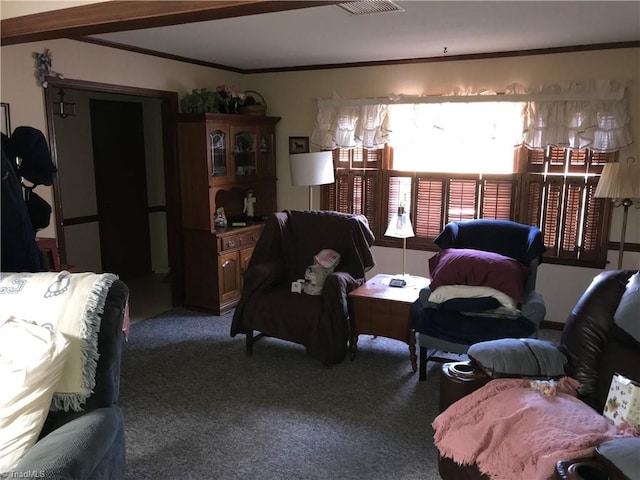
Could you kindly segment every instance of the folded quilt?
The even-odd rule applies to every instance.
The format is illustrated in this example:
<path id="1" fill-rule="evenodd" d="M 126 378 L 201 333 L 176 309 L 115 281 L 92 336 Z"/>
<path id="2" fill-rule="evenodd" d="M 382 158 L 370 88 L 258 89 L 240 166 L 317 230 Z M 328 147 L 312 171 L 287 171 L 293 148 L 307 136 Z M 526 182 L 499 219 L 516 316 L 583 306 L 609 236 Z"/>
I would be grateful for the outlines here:
<path id="1" fill-rule="evenodd" d="M 439 338 L 446 341 L 470 345 L 474 343 L 502 338 L 528 338 L 536 333 L 536 325 L 525 317 L 497 316 L 487 316 L 482 314 L 485 312 L 471 313 L 464 313 L 441 309 L 427 308 L 419 308 L 411 316 L 411 328 L 420 333 Z"/>
<path id="2" fill-rule="evenodd" d="M 553 477 L 556 461 L 591 456 L 596 445 L 605 441 L 623 437 L 604 417 L 575 397 L 578 384 L 576 380 L 565 377 L 558 382 L 558 392 L 556 396 L 544 396 L 530 388 L 530 381 L 521 379 L 504 379 L 494 380 L 452 405 L 435 419 L 432 425 L 435 430 L 434 441 L 441 455 L 452 459 L 459 464 L 476 464 L 480 471 L 488 475 L 494 480 L 509 480 L 514 478 L 545 479 Z"/>
<path id="3" fill-rule="evenodd" d="M 62 376 L 56 387 L 51 410 L 82 410 L 82 405 L 93 391 L 98 357 L 97 345 L 100 326 L 100 316 L 104 309 L 107 293 L 117 276 L 112 274 L 79 273 L 74 275 L 65 271 L 59 272 L 0 274 L 0 318 L 12 316 L 34 322 L 52 330 L 62 332 L 70 343 L 69 352 Z"/>

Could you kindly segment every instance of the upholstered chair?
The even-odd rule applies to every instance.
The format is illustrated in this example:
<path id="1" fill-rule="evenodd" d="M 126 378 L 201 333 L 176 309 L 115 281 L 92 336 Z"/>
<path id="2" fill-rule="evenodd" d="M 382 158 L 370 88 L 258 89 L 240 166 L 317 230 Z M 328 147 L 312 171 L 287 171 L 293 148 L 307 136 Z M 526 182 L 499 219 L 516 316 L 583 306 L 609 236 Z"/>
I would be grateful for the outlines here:
<path id="1" fill-rule="evenodd" d="M 543 298 L 535 289 L 537 270 L 545 250 L 540 230 L 536 227 L 529 226 L 510 221 L 480 219 L 462 222 L 450 222 L 433 242 L 442 250 L 429 260 L 431 284 L 420 292 L 419 298 L 412 307 L 411 319 L 413 328 L 419 333 L 420 357 L 420 380 L 426 380 L 426 364 L 428 359 L 441 360 L 437 352 L 466 353 L 470 345 L 478 342 L 502 338 L 537 337 L 538 328 L 545 315 L 546 310 Z"/>
<path id="2" fill-rule="evenodd" d="M 239 333 L 246 335 L 246 350 L 248 355 L 252 354 L 254 341 L 265 335 L 297 343 L 306 347 L 308 354 L 327 365 L 338 363 L 344 359 L 348 349 L 350 325 L 348 302 L 348 293 L 365 282 L 365 272 L 372 268 L 375 262 L 370 248 L 374 239 L 365 217 L 329 211 L 286 211 L 273 214 L 269 217 L 243 277 L 244 283 L 242 295 L 234 313 L 231 329 L 232 337 Z M 332 250 L 340 255 L 340 261 L 325 279 L 319 295 L 308 294 L 295 287 L 299 280 L 304 279 L 307 268 L 314 264 L 314 257 L 323 250 Z"/>

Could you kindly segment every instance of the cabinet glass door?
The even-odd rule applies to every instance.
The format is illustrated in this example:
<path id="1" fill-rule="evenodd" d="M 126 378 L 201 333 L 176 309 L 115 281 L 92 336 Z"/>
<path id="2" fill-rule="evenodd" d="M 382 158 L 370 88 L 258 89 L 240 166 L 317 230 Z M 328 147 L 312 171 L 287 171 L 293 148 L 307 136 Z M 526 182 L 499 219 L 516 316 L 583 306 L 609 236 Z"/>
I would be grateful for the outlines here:
<path id="1" fill-rule="evenodd" d="M 274 161 L 274 151 L 273 147 L 274 141 L 274 135 L 271 133 L 260 133 L 259 150 L 259 157 L 260 175 L 265 176 L 272 176 L 275 174 Z"/>
<path id="2" fill-rule="evenodd" d="M 211 169 L 211 177 L 223 177 L 228 175 L 226 148 L 226 138 L 225 133 L 221 130 L 216 129 L 209 132 L 209 137 Z"/>
<path id="3" fill-rule="evenodd" d="M 250 175 L 257 175 L 258 169 L 256 150 L 256 135 L 254 131 L 242 130 L 234 133 L 234 144 L 233 148 L 235 171 L 235 176 L 240 177 Z"/>

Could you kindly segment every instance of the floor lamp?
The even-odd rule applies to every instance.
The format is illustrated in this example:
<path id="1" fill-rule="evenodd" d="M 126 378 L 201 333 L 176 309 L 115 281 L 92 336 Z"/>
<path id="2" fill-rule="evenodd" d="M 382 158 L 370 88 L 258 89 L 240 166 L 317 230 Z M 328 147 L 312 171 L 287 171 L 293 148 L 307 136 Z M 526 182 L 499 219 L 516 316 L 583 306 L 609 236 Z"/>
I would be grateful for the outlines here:
<path id="1" fill-rule="evenodd" d="M 622 265 L 628 212 L 629 207 L 633 205 L 640 208 L 640 171 L 640 164 L 631 156 L 624 161 L 616 163 L 607 163 L 604 167 L 595 192 L 595 197 L 606 198 L 611 198 L 615 207 L 623 206 L 623 214 L 622 226 L 618 264 L 618 269 L 622 269 Z"/>
<path id="2" fill-rule="evenodd" d="M 409 215 L 405 210 L 404 206 L 400 205 L 396 214 L 394 214 L 384 235 L 394 238 L 401 238 L 403 241 L 403 272 L 400 280 L 406 280 L 408 276 L 406 273 L 406 238 L 415 237 Z"/>
<path id="3" fill-rule="evenodd" d="M 333 155 L 331 151 L 323 151 L 309 153 L 291 154 L 289 157 L 292 186 L 309 186 L 309 210 L 312 210 L 312 187 L 315 185 L 329 184 L 334 182 L 334 176 Z"/>

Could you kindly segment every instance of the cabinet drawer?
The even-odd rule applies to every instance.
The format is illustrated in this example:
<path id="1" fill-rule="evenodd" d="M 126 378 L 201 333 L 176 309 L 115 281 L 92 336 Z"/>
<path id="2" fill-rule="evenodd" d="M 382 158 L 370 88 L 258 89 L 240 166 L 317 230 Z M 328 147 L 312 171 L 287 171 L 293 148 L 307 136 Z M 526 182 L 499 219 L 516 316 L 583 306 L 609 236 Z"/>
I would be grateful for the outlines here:
<path id="1" fill-rule="evenodd" d="M 224 251 L 232 249 L 237 248 L 241 245 L 241 235 L 233 235 L 220 238 L 220 251 Z"/>
<path id="2" fill-rule="evenodd" d="M 245 233 L 240 236 L 240 242 L 241 246 L 248 246 L 255 245 L 261 234 L 261 230 L 257 230 L 251 232 Z"/>

